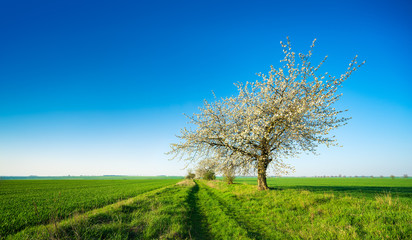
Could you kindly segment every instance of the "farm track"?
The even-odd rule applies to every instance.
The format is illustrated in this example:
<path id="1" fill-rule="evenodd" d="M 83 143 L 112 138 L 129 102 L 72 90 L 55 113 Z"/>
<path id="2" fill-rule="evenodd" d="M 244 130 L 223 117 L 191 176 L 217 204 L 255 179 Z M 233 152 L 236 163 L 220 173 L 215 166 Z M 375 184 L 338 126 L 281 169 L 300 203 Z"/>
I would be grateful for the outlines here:
<path id="1" fill-rule="evenodd" d="M 195 185 L 192 188 L 188 196 L 187 202 L 188 202 L 190 209 L 190 220 L 189 237 L 195 239 L 212 239 L 211 234 L 208 229 L 206 218 L 200 209 L 201 209 L 199 196 L 199 186 L 195 181 Z"/>
<path id="2" fill-rule="evenodd" d="M 196 181 L 196 185 L 199 188 L 197 198 L 198 196 L 198 200 L 199 208 L 202 213 L 207 221 L 206 225 L 208 226 L 208 230 L 212 236 L 210 239 L 254 239 L 254 234 L 249 233 L 242 223 L 230 213 L 231 209 L 228 209 L 227 206 L 218 201 L 216 197 L 211 193 L 208 186 L 203 183 Z M 223 227 L 224 231 L 221 231 Z"/>
<path id="3" fill-rule="evenodd" d="M 253 212 L 248 211 L 248 208 L 241 203 L 243 202 L 236 198 L 236 196 L 230 193 L 222 192 L 211 187 L 205 185 L 205 189 L 212 198 L 217 200 L 225 214 L 236 221 L 240 226 L 248 232 L 248 237 L 255 239 L 288 239 L 293 238 L 286 233 L 282 232 L 278 230 L 274 232 L 275 226 L 271 224 L 267 219 L 257 218 Z M 271 235 L 268 235 L 268 232 L 271 232 Z"/>
<path id="4" fill-rule="evenodd" d="M 221 197 L 214 193 L 214 192 L 211 187 L 204 185 L 205 190 L 211 198 L 216 199 L 220 206 L 220 207 L 225 214 L 239 224 L 239 226 L 246 230 L 248 233 L 248 237 L 252 238 L 261 239 L 267 239 L 269 238 L 261 233 L 265 233 L 261 230 L 263 229 L 259 229 L 260 225 L 261 224 L 255 225 L 248 221 L 248 217 L 244 215 L 247 215 L 239 209 L 238 210 L 239 206 L 237 208 L 233 206 L 229 203 L 230 202 L 225 200 Z"/>

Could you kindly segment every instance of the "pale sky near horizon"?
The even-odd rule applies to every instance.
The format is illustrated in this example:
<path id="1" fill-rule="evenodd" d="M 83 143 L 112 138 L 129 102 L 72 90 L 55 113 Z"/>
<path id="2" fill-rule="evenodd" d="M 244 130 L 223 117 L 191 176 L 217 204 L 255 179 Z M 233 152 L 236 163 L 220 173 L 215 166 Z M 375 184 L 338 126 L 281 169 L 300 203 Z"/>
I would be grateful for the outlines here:
<path id="1" fill-rule="evenodd" d="M 341 175 L 351 176 L 412 175 L 412 80 L 410 72 L 412 63 L 412 4 L 408 1 L 241 1 L 126 1 L 122 2 L 102 1 L 2 1 L 0 5 L 0 146 L 0 176 L 21 176 L 28 175 L 51 176 L 74 175 L 186 175 L 185 162 L 168 161 L 169 144 L 177 141 L 175 136 L 188 122 L 183 115 L 195 113 L 204 99 L 211 99 L 213 90 L 219 98 L 236 94 L 235 82 L 253 81 L 258 78 L 255 73 L 268 71 L 270 65 L 278 66 L 283 54 L 279 42 L 289 36 L 296 52 L 306 52 L 315 37 L 314 62 L 326 55 L 330 56 L 322 69 L 338 76 L 345 71 L 350 60 L 356 55 L 367 63 L 344 84 L 338 108 L 350 110 L 344 115 L 352 118 L 348 124 L 333 133 L 343 147 L 319 148 L 319 156 L 302 154 L 299 158 L 285 160 L 297 169 L 292 176 Z"/>

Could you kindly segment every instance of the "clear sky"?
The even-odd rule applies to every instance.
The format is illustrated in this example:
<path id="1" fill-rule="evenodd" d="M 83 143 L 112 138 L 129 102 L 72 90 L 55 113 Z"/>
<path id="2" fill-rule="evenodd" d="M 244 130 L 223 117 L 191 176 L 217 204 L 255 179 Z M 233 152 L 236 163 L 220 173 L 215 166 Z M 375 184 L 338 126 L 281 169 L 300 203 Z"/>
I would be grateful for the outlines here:
<path id="1" fill-rule="evenodd" d="M 221 1 L 182 1 L 84 1 L 15 1 L 0 1 L 0 175 L 92 175 L 115 174 L 140 175 L 185 175 L 185 162 L 168 161 L 169 144 L 176 141 L 175 135 L 187 124 L 183 113 L 192 114 L 202 103 L 203 99 L 210 99 L 212 89 L 219 98 L 236 94 L 233 82 L 255 81 L 257 72 L 267 72 L 271 64 L 278 67 L 282 54 L 279 42 L 289 36 L 296 52 L 306 52 L 313 39 L 317 38 L 314 61 L 330 56 L 323 69 L 338 76 L 344 72 L 350 60 L 357 54 L 367 63 L 347 81 L 342 89 L 343 97 L 339 104 L 342 109 L 349 109 L 345 116 L 353 117 L 347 125 L 334 132 L 343 148 L 320 148 L 318 156 L 302 154 L 300 158 L 286 160 L 296 168 L 295 176 L 334 175 L 412 175 L 412 76 L 412 1 Z"/>

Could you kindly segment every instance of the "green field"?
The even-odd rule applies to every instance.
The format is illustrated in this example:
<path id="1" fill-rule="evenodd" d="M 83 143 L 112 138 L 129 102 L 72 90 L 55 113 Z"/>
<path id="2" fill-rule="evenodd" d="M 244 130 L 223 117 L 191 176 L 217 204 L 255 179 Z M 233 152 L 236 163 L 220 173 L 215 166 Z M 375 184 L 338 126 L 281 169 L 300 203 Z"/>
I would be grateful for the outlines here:
<path id="1" fill-rule="evenodd" d="M 21 181 L 13 180 L 1 181 L 0 200 L 1 237 L 7 239 L 412 239 L 412 179 L 330 178 L 269 178 L 270 191 L 257 191 L 255 178 L 239 178 L 234 185 L 228 185 L 220 181 L 207 181 L 201 180 L 180 182 L 176 179 L 118 180 L 51 180 Z"/>
<path id="2" fill-rule="evenodd" d="M 0 236 L 4 236 L 11 233 L 21 230 L 26 227 L 48 222 L 53 218 L 61 219 L 72 215 L 78 212 L 82 212 L 96 208 L 102 207 L 109 204 L 169 185 L 181 181 L 178 179 L 148 179 L 144 180 L 8 180 L 0 181 Z"/>
<path id="3" fill-rule="evenodd" d="M 412 178 L 397 178 L 393 179 L 389 178 L 299 178 L 283 177 L 281 178 L 268 178 L 268 185 L 273 189 L 303 189 L 319 193 L 330 192 L 335 194 L 339 194 L 355 196 L 373 198 L 380 193 L 389 193 L 404 200 L 412 200 Z M 245 183 L 253 185 L 257 184 L 256 178 L 237 178 L 235 182 L 240 183 Z"/>

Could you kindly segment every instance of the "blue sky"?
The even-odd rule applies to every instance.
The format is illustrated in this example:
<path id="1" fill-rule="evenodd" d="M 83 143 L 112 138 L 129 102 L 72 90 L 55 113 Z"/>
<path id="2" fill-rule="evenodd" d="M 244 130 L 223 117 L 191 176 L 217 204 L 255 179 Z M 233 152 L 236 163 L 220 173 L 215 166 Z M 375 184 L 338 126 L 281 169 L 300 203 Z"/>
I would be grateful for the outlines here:
<path id="1" fill-rule="evenodd" d="M 257 80 L 256 72 L 267 72 L 270 65 L 278 66 L 282 53 L 279 42 L 289 36 L 296 52 L 306 52 L 314 38 L 318 39 L 313 58 L 316 62 L 326 55 L 330 57 L 322 70 L 338 75 L 344 72 L 349 62 L 356 54 L 368 62 L 345 83 L 339 107 L 350 110 L 345 115 L 353 118 L 348 124 L 334 132 L 343 148 L 320 148 L 318 156 L 302 154 L 300 158 L 286 160 L 296 168 L 295 176 L 334 175 L 412 175 L 412 158 L 410 151 L 412 144 L 412 81 L 410 73 L 412 62 L 412 4 L 408 1 L 114 1 L 16 1 L 0 1 L 0 175 L 91 175 L 114 174 L 143 175 L 184 175 L 185 162 L 168 161 L 169 144 L 176 141 L 175 136 L 187 121 L 183 115 L 195 112 L 205 98 L 210 100 L 212 90 L 220 97 L 236 94 L 233 83 Z"/>

